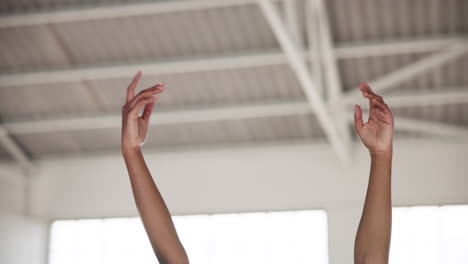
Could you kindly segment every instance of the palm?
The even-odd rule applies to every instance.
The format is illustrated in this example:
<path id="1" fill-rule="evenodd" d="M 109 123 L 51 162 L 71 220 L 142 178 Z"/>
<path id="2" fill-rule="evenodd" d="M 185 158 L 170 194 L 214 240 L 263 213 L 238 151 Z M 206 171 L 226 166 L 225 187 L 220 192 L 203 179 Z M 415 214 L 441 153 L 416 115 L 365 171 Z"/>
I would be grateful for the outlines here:
<path id="1" fill-rule="evenodd" d="M 356 104 L 355 111 L 355 126 L 357 134 L 363 143 L 369 150 L 374 151 L 385 152 L 391 150 L 393 137 L 393 116 L 390 110 L 381 97 L 374 93 L 367 84 L 363 83 L 360 88 L 363 93 L 364 97 L 369 99 L 370 110 L 368 122 L 364 124 L 362 117 L 362 109 Z"/>
<path id="2" fill-rule="evenodd" d="M 139 144 L 142 145 L 143 145 L 147 138 L 148 134 L 148 122 L 143 119 L 142 117 L 138 117 L 137 121 L 138 129 L 138 134 Z"/>
<path id="3" fill-rule="evenodd" d="M 378 150 L 382 150 L 387 148 L 391 144 L 391 140 L 393 131 L 392 124 L 392 120 L 387 116 L 383 116 L 377 112 L 372 114 L 373 110 L 371 110 L 369 121 L 360 129 L 357 131 L 360 138 L 366 147 L 370 149 Z"/>

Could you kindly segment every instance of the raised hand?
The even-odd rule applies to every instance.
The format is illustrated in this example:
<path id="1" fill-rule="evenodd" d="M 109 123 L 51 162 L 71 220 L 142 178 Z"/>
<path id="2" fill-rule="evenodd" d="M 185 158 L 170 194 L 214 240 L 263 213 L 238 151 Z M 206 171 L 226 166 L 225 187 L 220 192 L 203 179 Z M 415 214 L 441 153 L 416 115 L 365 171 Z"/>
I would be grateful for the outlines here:
<path id="1" fill-rule="evenodd" d="M 369 119 L 365 124 L 362 119 L 362 111 L 359 105 L 355 105 L 355 129 L 357 134 L 363 143 L 370 151 L 371 161 L 369 181 L 366 197 L 362 214 L 356 236 L 354 252 L 355 264 L 374 263 L 388 263 L 391 233 L 391 225 L 392 221 L 391 184 L 392 146 L 394 123 L 393 115 L 388 107 L 384 102 L 381 96 L 376 95 L 366 83 L 362 83 L 359 87 L 364 97 L 368 99 L 370 104 Z"/>
<path id="2" fill-rule="evenodd" d="M 122 153 L 128 172 L 136 205 L 154 252 L 160 263 L 175 263 L 188 264 L 189 262 L 187 255 L 179 239 L 169 211 L 160 192 L 159 191 L 147 166 L 140 148 L 146 140 L 148 133 L 149 119 L 153 109 L 155 101 L 160 93 L 164 91 L 164 83 L 158 84 L 142 91 L 135 96 L 135 91 L 137 84 L 141 77 L 141 72 L 138 72 L 128 87 L 125 105 L 122 108 Z M 143 114 L 139 117 L 139 111 L 144 108 Z"/>
<path id="3" fill-rule="evenodd" d="M 355 125 L 355 131 L 363 143 L 369 150 L 372 153 L 392 153 L 392 146 L 394 126 L 394 121 L 393 116 L 388 106 L 384 102 L 382 97 L 374 93 L 367 83 L 363 82 L 359 87 L 364 97 L 369 99 L 370 110 L 369 111 L 369 118 L 366 124 L 364 123 L 362 117 L 362 110 L 360 106 L 356 104 L 354 113 Z"/>
<path id="4" fill-rule="evenodd" d="M 134 77 L 127 90 L 126 102 L 122 108 L 122 124 L 121 147 L 123 152 L 134 150 L 139 150 L 146 140 L 148 133 L 149 121 L 154 105 L 155 101 L 158 97 L 158 95 L 164 91 L 164 83 L 157 84 L 140 92 L 135 97 L 135 91 L 137 84 L 141 77 L 142 73 L 139 71 Z M 141 116 L 139 116 L 139 111 L 144 106 L 144 110 Z"/>

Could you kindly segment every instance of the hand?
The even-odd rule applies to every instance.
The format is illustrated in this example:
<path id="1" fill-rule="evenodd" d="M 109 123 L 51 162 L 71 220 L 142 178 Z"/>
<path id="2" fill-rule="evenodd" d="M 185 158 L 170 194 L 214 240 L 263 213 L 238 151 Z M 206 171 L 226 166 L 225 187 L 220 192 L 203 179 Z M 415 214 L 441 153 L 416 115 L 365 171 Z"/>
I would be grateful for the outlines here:
<path id="1" fill-rule="evenodd" d="M 355 131 L 363 143 L 369 150 L 372 154 L 385 153 L 392 154 L 392 146 L 394 126 L 394 122 L 393 115 L 381 96 L 375 94 L 367 84 L 368 83 L 362 82 L 359 87 L 364 97 L 369 99 L 370 108 L 369 113 L 369 118 L 368 122 L 364 124 L 362 117 L 362 110 L 359 105 L 355 105 L 355 111 L 354 115 L 355 123 Z"/>
<path id="2" fill-rule="evenodd" d="M 146 140 L 148 133 L 149 121 L 154 105 L 155 101 L 160 93 L 162 93 L 164 89 L 164 83 L 158 84 L 155 85 L 142 91 L 135 96 L 135 91 L 137 84 L 141 77 L 141 71 L 139 71 L 134 78 L 128 87 L 127 91 L 126 102 L 122 109 L 122 125 L 121 146 L 122 152 L 125 152 L 135 150 L 139 150 Z M 142 107 L 144 107 L 143 115 L 139 116 L 139 112 Z"/>

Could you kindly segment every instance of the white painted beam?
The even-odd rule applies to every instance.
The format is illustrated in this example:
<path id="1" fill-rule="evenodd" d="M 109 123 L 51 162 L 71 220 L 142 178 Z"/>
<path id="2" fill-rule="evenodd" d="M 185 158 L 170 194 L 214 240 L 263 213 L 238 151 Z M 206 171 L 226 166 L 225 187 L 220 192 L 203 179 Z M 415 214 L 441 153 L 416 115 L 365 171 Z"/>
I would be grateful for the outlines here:
<path id="1" fill-rule="evenodd" d="M 24 152 L 18 144 L 10 137 L 9 132 L 4 126 L 0 126 L 0 143 L 4 148 L 13 158 L 18 164 L 23 171 L 23 173 L 27 174 L 30 173 L 33 168 L 33 165 L 29 158 Z"/>
<path id="2" fill-rule="evenodd" d="M 319 35 L 320 44 L 322 55 L 323 63 L 327 86 L 328 98 L 329 102 L 333 105 L 337 103 L 340 99 L 342 95 L 342 89 L 341 78 L 339 74 L 337 62 L 334 47 L 331 30 L 330 28 L 328 14 L 326 9 L 322 0 L 309 0 L 316 9 L 318 17 Z"/>
<path id="3" fill-rule="evenodd" d="M 410 107 L 421 106 L 437 105 L 458 104 L 468 104 L 468 87 L 455 87 L 453 88 L 448 88 L 441 90 L 432 91 L 417 93 L 411 92 L 395 95 L 389 95 L 385 96 L 385 102 L 392 108 Z M 354 105 L 355 101 L 354 103 L 349 103 L 349 105 Z M 362 107 L 365 108 L 369 106 L 365 105 Z"/>
<path id="4" fill-rule="evenodd" d="M 272 1 L 268 0 L 259 0 L 258 2 L 266 19 L 270 25 L 283 51 L 286 55 L 288 62 L 296 76 L 303 89 L 310 106 L 314 111 L 320 124 L 328 139 L 341 161 L 345 161 L 349 160 L 348 149 L 335 124 L 329 112 L 323 99 L 321 98 L 308 70 L 303 54 L 297 47 L 289 36 L 286 28 L 276 7 Z"/>
<path id="5" fill-rule="evenodd" d="M 395 131 L 406 131 L 419 133 L 438 137 L 442 138 L 455 139 L 468 139 L 468 127 L 465 127 L 448 124 L 444 124 L 439 122 L 429 121 L 403 117 L 399 116 L 394 116 L 395 124 Z M 354 125 L 354 112 L 348 112 L 348 122 Z M 363 116 L 368 116 L 368 112 L 363 111 Z"/>
<path id="6" fill-rule="evenodd" d="M 94 80 L 126 77 L 130 77 L 138 70 L 142 70 L 147 74 L 173 74 L 191 72 L 212 71 L 222 69 L 232 69 L 250 67 L 257 67 L 269 65 L 286 64 L 287 60 L 286 56 L 281 51 L 275 50 L 253 53 L 235 54 L 231 55 L 211 57 L 183 59 L 140 64 L 129 64 L 110 66 L 90 66 L 86 67 L 62 70 L 52 70 L 32 72 L 25 72 L 5 74 L 0 75 L 0 87 L 5 87 L 66 82 L 79 82 L 85 80 Z M 396 40 L 385 43 L 363 44 L 360 47 L 353 44 L 342 44 L 336 47 L 334 51 L 337 58 L 348 58 L 354 54 L 355 57 L 366 56 L 366 49 L 371 54 L 380 52 L 385 53 L 395 53 L 404 52 L 409 49 L 417 51 L 422 47 L 419 40 L 412 41 L 410 40 Z M 431 49 L 438 50 L 455 41 L 458 43 L 462 42 L 458 38 L 440 39 L 426 39 L 425 42 L 434 44 L 428 44 Z M 316 54 L 313 49 L 303 55 L 313 62 L 315 55 L 310 55 L 310 53 Z M 401 41 L 403 44 L 398 48 L 392 48 L 393 45 L 399 46 Z M 426 51 L 423 48 L 421 52 Z"/>
<path id="7" fill-rule="evenodd" d="M 340 59 L 361 58 L 376 56 L 382 56 L 402 54 L 408 54 L 432 52 L 438 51 L 453 45 L 463 43 L 467 43 L 467 38 L 460 36 L 445 36 L 441 37 L 418 38 L 395 40 L 364 42 L 338 44 L 335 51 L 336 56 Z"/>
<path id="8" fill-rule="evenodd" d="M 458 43 L 442 51 L 428 56 L 415 62 L 405 66 L 391 73 L 372 81 L 368 82 L 372 88 L 377 93 L 382 93 L 389 89 L 394 88 L 399 84 L 422 73 L 426 72 L 434 68 L 449 62 L 463 55 L 468 52 L 468 45 L 465 43 Z M 362 93 L 357 89 L 355 89 L 348 93 L 343 99 L 347 102 L 352 101 Z"/>
<path id="9" fill-rule="evenodd" d="M 278 102 L 276 103 L 271 103 L 203 108 L 172 111 L 163 112 L 163 111 L 154 112 L 150 122 L 151 125 L 160 125 L 184 123 L 211 122 L 226 120 L 231 120 L 263 117 L 297 115 L 313 113 L 313 110 L 307 102 Z M 119 128 L 121 125 L 121 115 L 115 115 L 84 117 L 73 117 L 54 119 L 23 121 L 12 121 L 4 123 L 3 127 L 13 134 L 19 135 L 23 134 L 46 133 L 58 132 L 91 130 L 96 129 Z M 410 100 L 412 106 L 425 105 L 431 102 L 437 104 L 452 102 L 460 103 L 463 102 L 468 102 L 468 94 L 465 92 L 454 92 L 447 96 L 435 93 L 431 95 L 426 95 L 410 94 L 403 96 L 386 97 L 386 101 L 394 108 L 408 106 L 410 103 L 398 103 L 401 97 L 408 98 L 402 100 Z M 347 113 L 347 118 L 352 121 L 353 113 Z M 424 127 L 417 131 L 424 132 Z"/>
<path id="10" fill-rule="evenodd" d="M 318 31 L 317 31 L 321 49 L 320 48 L 322 62 L 324 73 L 327 95 L 328 95 L 327 99 L 332 111 L 331 116 L 336 124 L 340 136 L 343 140 L 343 144 L 345 144 L 345 149 L 349 150 L 351 145 L 351 133 L 350 135 L 346 119 L 344 105 L 338 105 L 343 95 L 341 77 L 339 73 L 337 59 L 335 53 L 334 44 L 328 15 L 328 11 L 323 0 L 307 0 L 313 4 L 311 4 L 311 8 L 315 7 L 316 11 L 318 27 Z"/>
<path id="11" fill-rule="evenodd" d="M 291 37 L 294 42 L 301 51 L 304 47 L 303 46 L 303 36 L 301 26 L 298 15 L 299 10 L 298 9 L 298 0 L 283 0 L 285 15 L 285 22 Z"/>
<path id="12" fill-rule="evenodd" d="M 310 62 L 310 71 L 316 83 L 318 92 L 321 97 L 325 99 L 325 94 L 323 78 L 323 71 L 321 53 L 321 46 L 319 32 L 319 27 L 318 23 L 319 15 L 317 9 L 312 1 L 305 1 L 306 15 L 306 26 L 307 32 L 306 32 L 308 47 L 309 51 L 307 56 Z"/>
<path id="13" fill-rule="evenodd" d="M 395 128 L 398 130 L 415 132 L 444 138 L 453 139 L 468 139 L 468 127 L 464 127 L 447 124 L 436 122 L 420 120 L 416 120 L 411 118 L 397 117 L 395 120 Z"/>
<path id="14" fill-rule="evenodd" d="M 275 103 L 246 105 L 215 107 L 203 108 L 165 112 L 155 112 L 150 120 L 150 125 L 161 125 L 183 123 L 191 123 L 213 121 L 229 120 L 275 116 L 297 115 L 311 112 L 310 106 L 304 102 L 286 102 L 284 103 Z M 7 122 L 3 125 L 13 134 L 47 133 L 51 132 L 89 130 L 94 129 L 119 128 L 121 125 L 121 115 L 107 115 L 109 116 L 76 117 L 57 119 L 26 121 Z"/>
<path id="15" fill-rule="evenodd" d="M 256 67 L 268 65 L 283 64 L 286 62 L 284 54 L 277 51 L 273 52 L 268 52 L 227 56 L 199 58 L 183 60 L 163 61 L 155 63 L 135 64 L 128 64 L 112 66 L 106 66 L 88 67 L 73 69 L 23 73 L 16 73 L 0 75 L 0 86 L 10 86 L 31 85 L 66 82 L 77 82 L 85 80 L 93 80 L 119 78 L 131 76 L 138 70 L 142 70 L 145 74 L 154 75 L 172 74 L 211 71 L 223 69 L 231 69 Z"/>
<path id="16" fill-rule="evenodd" d="M 47 24 L 94 20 L 147 15 L 165 13 L 189 11 L 204 9 L 218 8 L 252 4 L 256 0 L 166 0 L 164 1 L 156 1 L 127 4 L 92 6 L 77 8 L 71 8 L 59 10 L 43 11 L 31 13 L 26 13 L 0 16 L 0 28 L 26 26 Z"/>

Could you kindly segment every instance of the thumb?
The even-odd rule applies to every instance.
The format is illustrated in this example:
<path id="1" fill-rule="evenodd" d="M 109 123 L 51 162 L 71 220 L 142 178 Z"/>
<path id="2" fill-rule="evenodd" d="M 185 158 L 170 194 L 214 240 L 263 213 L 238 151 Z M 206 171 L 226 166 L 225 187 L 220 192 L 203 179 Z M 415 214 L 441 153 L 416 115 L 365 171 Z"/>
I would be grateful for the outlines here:
<path id="1" fill-rule="evenodd" d="M 356 133 L 361 130 L 364 125 L 364 123 L 362 117 L 362 110 L 360 106 L 359 105 L 355 105 L 354 113 L 354 117 L 355 129 Z"/>

